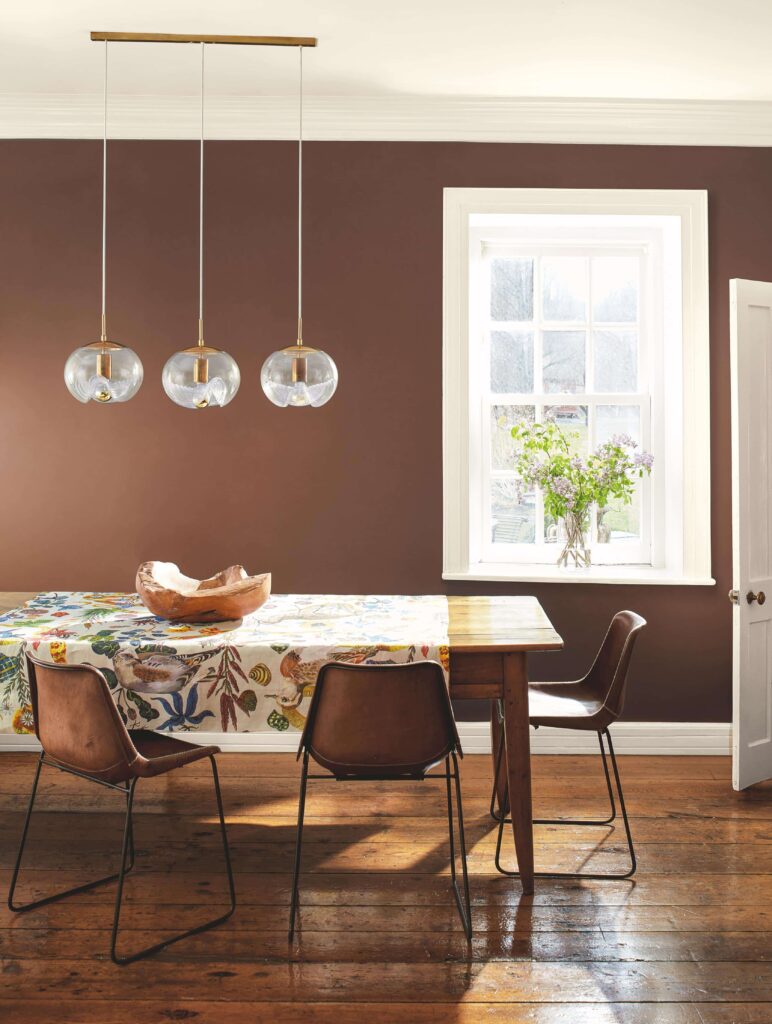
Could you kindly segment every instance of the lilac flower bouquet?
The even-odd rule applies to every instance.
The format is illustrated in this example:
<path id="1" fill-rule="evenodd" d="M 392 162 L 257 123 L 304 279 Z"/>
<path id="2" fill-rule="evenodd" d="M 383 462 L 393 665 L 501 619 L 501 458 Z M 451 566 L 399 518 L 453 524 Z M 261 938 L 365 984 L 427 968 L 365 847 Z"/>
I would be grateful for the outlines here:
<path id="1" fill-rule="evenodd" d="M 650 474 L 653 466 L 653 455 L 637 450 L 637 442 L 627 434 L 616 435 L 601 444 L 585 459 L 572 450 L 571 442 L 579 439 L 579 433 L 565 433 L 548 413 L 543 423 L 520 422 L 510 430 L 516 444 L 514 462 L 521 488 L 538 488 L 542 492 L 545 512 L 564 524 L 565 543 L 558 560 L 558 566 L 567 567 L 570 560 L 576 568 L 589 567 L 591 561 L 588 538 L 592 505 L 603 511 L 613 498 L 630 505 L 634 493 L 636 480 Z"/>

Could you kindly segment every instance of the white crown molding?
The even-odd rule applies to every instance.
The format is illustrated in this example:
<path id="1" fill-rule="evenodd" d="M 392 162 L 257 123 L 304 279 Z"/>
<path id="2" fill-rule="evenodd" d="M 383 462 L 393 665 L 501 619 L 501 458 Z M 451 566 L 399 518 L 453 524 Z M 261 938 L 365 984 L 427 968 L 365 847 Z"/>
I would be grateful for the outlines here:
<path id="1" fill-rule="evenodd" d="M 657 755 L 731 755 L 731 723 L 662 723 L 618 722 L 612 728 L 615 751 L 620 754 Z M 236 733 L 197 732 L 184 734 L 187 738 L 203 744 L 216 744 L 225 752 L 248 752 L 259 753 L 296 752 L 299 739 L 299 732 L 282 733 L 271 730 L 266 732 Z M 596 733 L 543 728 L 531 731 L 531 749 L 533 754 L 599 754 Z M 468 754 L 490 754 L 490 726 L 484 722 L 457 722 L 463 751 Z M 39 751 L 40 747 L 34 736 L 7 734 L 0 734 L 0 752 Z"/>
<path id="2" fill-rule="evenodd" d="M 351 141 L 449 141 L 667 145 L 772 146 L 772 102 L 569 99 L 476 99 L 407 97 L 309 96 L 305 106 L 305 132 L 308 139 Z M 101 138 L 101 97 L 88 94 L 0 94 L 0 138 L 35 139 Z M 294 139 L 297 128 L 297 108 L 294 96 L 220 96 L 207 99 L 207 137 L 218 139 Z M 193 96 L 115 96 L 110 99 L 109 137 L 133 139 L 196 139 L 198 100 Z"/>

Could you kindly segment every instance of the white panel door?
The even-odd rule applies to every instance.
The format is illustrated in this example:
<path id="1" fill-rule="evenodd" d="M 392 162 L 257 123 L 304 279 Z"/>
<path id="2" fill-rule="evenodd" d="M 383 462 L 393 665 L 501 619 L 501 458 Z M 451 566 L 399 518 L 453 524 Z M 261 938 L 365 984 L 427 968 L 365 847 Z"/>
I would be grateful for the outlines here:
<path id="1" fill-rule="evenodd" d="M 732 476 L 733 550 L 733 653 L 733 786 L 739 790 L 772 776 L 772 283 L 735 280 L 730 282 L 731 312 Z"/>

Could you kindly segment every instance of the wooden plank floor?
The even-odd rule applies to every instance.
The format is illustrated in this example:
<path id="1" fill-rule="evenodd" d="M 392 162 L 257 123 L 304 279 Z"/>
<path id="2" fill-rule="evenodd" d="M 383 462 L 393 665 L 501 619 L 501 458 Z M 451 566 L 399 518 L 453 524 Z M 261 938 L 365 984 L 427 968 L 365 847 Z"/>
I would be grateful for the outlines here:
<path id="1" fill-rule="evenodd" d="M 299 937 L 290 950 L 286 935 L 298 776 L 293 756 L 233 754 L 219 757 L 240 903 L 234 918 L 218 929 L 174 946 L 149 961 L 118 969 L 106 958 L 114 892 L 112 886 L 19 916 L 0 910 L 0 1021 L 9 1024 L 97 1022 L 101 1024 L 221 1024 L 306 1021 L 315 1024 L 441 1024 L 558 1024 L 759 1024 L 772 1022 L 772 783 L 736 795 L 731 789 L 729 759 L 622 757 L 620 761 L 641 866 L 634 882 L 539 881 L 535 897 L 521 898 L 518 886 L 492 870 L 495 830 L 488 816 L 489 759 L 469 756 L 462 763 L 475 935 L 466 945 L 448 886 L 444 791 L 439 784 L 312 784 L 307 810 Z M 210 784 L 205 763 L 139 786 L 136 807 L 138 870 L 128 879 L 123 952 L 203 919 L 225 900 Z M 32 898 L 107 873 L 116 861 L 121 823 L 114 794 L 51 770 L 44 775 L 20 899 Z M 534 757 L 536 807 L 541 815 L 593 815 L 603 807 L 604 789 L 597 758 Z M 590 863 L 606 871 L 622 864 L 623 836 L 607 831 L 537 826 L 537 867 L 564 869 Z M 5 894 L 33 772 L 34 754 L 0 754 L 0 887 Z"/>

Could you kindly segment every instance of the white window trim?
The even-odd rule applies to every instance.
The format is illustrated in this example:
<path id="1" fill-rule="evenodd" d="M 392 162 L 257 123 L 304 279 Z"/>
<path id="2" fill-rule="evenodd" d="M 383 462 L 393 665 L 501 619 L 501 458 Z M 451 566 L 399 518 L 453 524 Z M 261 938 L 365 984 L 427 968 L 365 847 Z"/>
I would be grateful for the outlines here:
<path id="1" fill-rule="evenodd" d="M 448 188 L 444 190 L 443 317 L 443 579 L 710 585 L 715 582 L 711 577 L 709 344 L 707 192 L 703 190 L 616 190 Z M 470 220 L 474 214 L 540 214 L 544 213 L 676 216 L 681 220 L 683 446 L 683 528 L 677 556 L 667 553 L 663 568 L 639 565 L 601 565 L 574 573 L 544 564 L 514 564 L 474 561 L 470 554 L 470 410 L 469 406 Z"/>

